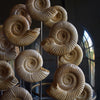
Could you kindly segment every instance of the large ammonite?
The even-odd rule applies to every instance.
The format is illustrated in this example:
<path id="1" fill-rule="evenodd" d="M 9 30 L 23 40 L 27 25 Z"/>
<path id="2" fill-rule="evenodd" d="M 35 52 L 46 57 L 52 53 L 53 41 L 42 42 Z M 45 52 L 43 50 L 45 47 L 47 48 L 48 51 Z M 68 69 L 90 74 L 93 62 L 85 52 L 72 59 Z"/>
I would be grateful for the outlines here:
<path id="1" fill-rule="evenodd" d="M 80 95 L 80 96 L 77 97 L 76 100 L 92 100 L 93 94 L 93 90 L 91 86 L 87 83 L 86 82 L 85 87 L 83 91 Z"/>
<path id="2" fill-rule="evenodd" d="M 0 100 L 33 100 L 31 94 L 25 89 L 21 87 L 14 87 L 5 92 L 4 93 L 0 98 Z"/>
<path id="3" fill-rule="evenodd" d="M 0 60 L 8 60 L 6 61 L 11 60 L 12 60 L 16 58 L 19 52 L 19 48 L 10 43 L 6 38 L 5 38 L 3 30 L 3 26 L 1 24 L 0 27 Z"/>
<path id="4" fill-rule="evenodd" d="M 40 28 L 35 28 L 34 30 L 30 30 L 30 26 L 28 21 L 24 16 L 18 15 L 15 15 L 11 16 L 5 21 L 3 29 L 4 29 L 5 36 L 6 36 L 9 41 L 15 45 L 21 46 L 25 46 L 30 44 L 36 40 L 40 33 Z"/>
<path id="5" fill-rule="evenodd" d="M 51 29 L 50 33 L 50 37 L 54 38 L 55 42 L 60 45 L 65 45 L 67 49 L 66 52 L 68 53 L 72 51 L 75 47 L 77 45 L 78 37 L 78 33 L 75 27 L 70 23 L 66 21 L 63 21 L 59 22 L 55 24 L 54 25 Z"/>
<path id="6" fill-rule="evenodd" d="M 60 67 L 57 69 L 54 77 L 54 81 L 50 87 L 47 91 L 48 94 L 58 100 L 74 100 L 74 98 L 75 98 L 81 94 L 84 88 L 85 84 L 85 77 L 81 69 L 77 66 L 73 64 L 68 64 L 64 65 Z"/>
<path id="7" fill-rule="evenodd" d="M 41 43 L 42 48 L 47 52 L 53 55 L 61 56 L 65 54 L 66 54 L 67 49 L 65 45 L 61 45 L 57 44 L 53 38 L 48 38 L 44 39 Z"/>
<path id="8" fill-rule="evenodd" d="M 40 81 L 44 79 L 49 75 L 49 71 L 43 68 L 42 65 L 43 67 L 43 62 L 42 57 L 37 51 L 33 50 L 26 50 L 22 52 L 21 52 L 15 61 L 15 69 L 17 73 L 20 77 L 21 78 L 26 81 L 29 82 L 36 82 Z"/>
<path id="9" fill-rule="evenodd" d="M 56 23 L 60 21 L 67 21 L 68 18 L 66 10 L 62 7 L 60 6 L 52 6 L 54 7 L 50 7 L 53 8 L 55 11 L 56 9 L 56 11 L 55 15 L 50 18 L 46 21 L 44 22 L 47 26 L 51 27 Z M 49 9 L 50 9 L 50 8 L 49 7 Z"/>
<path id="10" fill-rule="evenodd" d="M 40 21 L 45 21 L 51 18 L 57 13 L 55 9 L 53 8 L 49 8 L 50 6 L 50 0 L 27 0 L 26 5 L 29 12 L 32 18 Z"/>
<path id="11" fill-rule="evenodd" d="M 77 44 L 76 46 L 71 52 L 59 57 L 59 66 L 64 65 L 62 64 L 73 63 L 71 64 L 79 65 L 81 62 L 83 58 L 83 52 L 80 46 Z"/>
<path id="12" fill-rule="evenodd" d="M 28 13 L 27 8 L 26 10 L 26 5 L 22 4 L 18 4 L 16 5 L 15 5 L 11 11 L 10 15 L 12 16 L 13 15 L 21 15 L 25 17 L 29 22 L 30 26 L 32 22 L 32 20 L 29 14 Z"/>
<path id="13" fill-rule="evenodd" d="M 0 61 L 0 90 L 6 90 L 13 87 L 14 86 L 18 83 L 18 81 L 14 75 L 13 69 L 12 69 L 10 64 L 5 61 Z M 1 100 L 1 99 L 0 98 L 0 100 Z"/>

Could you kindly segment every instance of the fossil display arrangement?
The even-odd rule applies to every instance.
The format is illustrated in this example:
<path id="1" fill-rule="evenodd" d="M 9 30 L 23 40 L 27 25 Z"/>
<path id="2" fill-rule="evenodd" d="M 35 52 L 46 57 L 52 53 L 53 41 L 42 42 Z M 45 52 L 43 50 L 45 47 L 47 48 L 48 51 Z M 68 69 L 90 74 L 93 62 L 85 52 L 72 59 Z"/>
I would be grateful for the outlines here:
<path id="1" fill-rule="evenodd" d="M 78 34 L 77 30 L 73 24 L 69 22 L 68 21 L 68 17 L 67 12 L 63 7 L 56 5 L 58 6 L 51 6 L 50 1 L 51 0 L 26 0 L 26 4 L 19 4 L 14 6 L 14 7 L 11 11 L 9 18 L 7 18 L 3 25 L 0 25 L 0 91 L 3 91 L 3 93 L 0 97 L 0 100 L 33 100 L 33 98 L 31 94 L 24 88 L 18 85 L 19 83 L 18 79 L 16 78 L 15 73 L 16 72 L 19 77 L 24 81 L 26 82 L 33 83 L 41 81 L 45 79 L 50 73 L 50 71 L 44 68 L 43 65 L 43 59 L 41 53 L 35 50 L 31 49 L 20 51 L 19 47 L 27 46 L 33 43 L 39 37 L 41 28 L 30 29 L 32 23 L 32 19 L 34 20 L 41 21 L 48 27 L 50 28 L 50 32 L 48 37 L 45 39 L 41 41 L 41 46 L 45 52 L 55 56 L 58 56 L 58 64 L 59 66 L 56 71 L 54 77 L 53 81 L 50 85 L 50 86 L 46 91 L 48 95 L 57 100 L 92 100 L 93 94 L 93 90 L 91 86 L 85 81 L 85 76 L 82 70 L 79 66 L 83 58 L 83 52 L 80 46 L 77 44 L 78 40 Z M 12 60 L 14 60 L 14 69 L 12 69 L 12 65 L 8 63 Z"/>

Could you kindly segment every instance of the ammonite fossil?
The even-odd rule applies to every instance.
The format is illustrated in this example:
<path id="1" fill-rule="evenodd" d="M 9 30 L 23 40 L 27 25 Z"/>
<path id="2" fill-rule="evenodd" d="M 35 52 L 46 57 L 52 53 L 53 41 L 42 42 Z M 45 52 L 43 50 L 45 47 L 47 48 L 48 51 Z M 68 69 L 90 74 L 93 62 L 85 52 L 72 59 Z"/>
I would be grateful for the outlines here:
<path id="1" fill-rule="evenodd" d="M 85 87 L 83 91 L 80 95 L 80 96 L 77 97 L 76 100 L 92 100 L 93 94 L 93 90 L 91 86 L 87 83 L 86 82 Z"/>
<path id="2" fill-rule="evenodd" d="M 80 46 L 77 44 L 73 50 L 71 52 L 59 57 L 59 66 L 60 66 L 67 63 L 73 63 L 71 64 L 79 65 L 81 62 L 83 58 L 83 52 Z"/>
<path id="3" fill-rule="evenodd" d="M 55 24 L 54 25 L 51 29 L 50 33 L 50 37 L 54 38 L 55 42 L 60 45 L 65 45 L 67 49 L 66 52 L 68 53 L 72 51 L 75 47 L 77 45 L 78 37 L 78 33 L 75 27 L 70 23 L 66 21 L 63 21 L 59 22 Z"/>
<path id="4" fill-rule="evenodd" d="M 34 30 L 30 30 L 30 26 L 29 23 L 25 17 L 20 15 L 15 15 L 11 16 L 5 21 L 3 29 L 4 29 L 5 36 L 6 36 L 9 41 L 15 45 L 21 46 L 25 46 L 30 44 L 36 40 L 40 33 L 40 28 L 35 28 Z"/>
<path id="5" fill-rule="evenodd" d="M 0 90 L 6 90 L 13 87 L 14 86 L 18 83 L 18 81 L 14 75 L 13 69 L 12 69 L 10 64 L 5 61 L 0 61 Z M 0 100 L 1 100 L 1 99 L 0 98 Z"/>
<path id="6" fill-rule="evenodd" d="M 49 89 L 48 87 L 47 93 L 51 96 L 58 100 L 74 100 L 74 98 L 75 98 L 81 94 L 84 88 L 85 84 L 85 77 L 81 69 L 77 66 L 73 64 L 66 64 L 62 66 L 57 69 L 54 77 L 54 80 L 51 86 L 50 87 Z"/>
<path id="7" fill-rule="evenodd" d="M 43 68 L 42 65 L 43 67 L 43 62 L 42 57 L 37 51 L 33 50 L 29 49 L 31 50 L 26 50 L 20 53 L 16 60 L 15 61 L 15 69 L 17 73 L 20 77 L 21 78 L 26 81 L 29 82 L 36 82 L 40 81 L 44 79 L 49 75 L 49 71 Z"/>
<path id="8" fill-rule="evenodd" d="M 0 100 L 33 100 L 31 94 L 25 89 L 21 87 L 14 87 L 5 92 L 4 93 L 0 98 Z"/>
<path id="9" fill-rule="evenodd" d="M 67 21 L 68 18 L 66 10 L 62 7 L 60 6 L 52 6 L 54 7 L 50 7 L 52 8 L 56 11 L 54 16 L 53 16 L 46 21 L 44 22 L 47 26 L 51 27 L 56 23 L 62 21 Z M 49 7 L 49 9 L 50 9 L 50 8 Z"/>
<path id="10" fill-rule="evenodd" d="M 47 52 L 53 55 L 61 56 L 62 55 L 66 54 L 67 49 L 65 45 L 62 44 L 62 45 L 57 44 L 53 38 L 47 38 L 45 39 L 41 42 L 41 44 L 42 48 Z"/>
<path id="11" fill-rule="evenodd" d="M 26 5 L 29 12 L 32 18 L 36 20 L 42 21 L 46 21 L 56 15 L 57 11 L 53 8 L 49 8 L 50 6 L 50 0 L 27 0 Z"/>
<path id="12" fill-rule="evenodd" d="M 6 61 L 11 60 L 12 60 L 16 58 L 19 53 L 19 48 L 10 43 L 5 37 L 4 34 L 3 29 L 3 25 L 0 25 L 0 60 L 8 60 Z"/>
<path id="13" fill-rule="evenodd" d="M 11 11 L 10 15 L 12 16 L 13 15 L 21 15 L 25 17 L 29 22 L 30 26 L 32 22 L 32 20 L 27 10 L 26 5 L 22 4 L 18 4 L 16 5 L 15 5 Z"/>

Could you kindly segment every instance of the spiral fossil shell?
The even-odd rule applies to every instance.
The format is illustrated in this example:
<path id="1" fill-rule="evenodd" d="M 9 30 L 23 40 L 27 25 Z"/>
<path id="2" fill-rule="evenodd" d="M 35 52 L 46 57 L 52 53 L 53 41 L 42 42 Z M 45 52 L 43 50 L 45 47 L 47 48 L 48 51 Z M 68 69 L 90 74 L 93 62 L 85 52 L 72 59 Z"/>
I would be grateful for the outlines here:
<path id="1" fill-rule="evenodd" d="M 31 94 L 25 89 L 21 87 L 14 87 L 5 92 L 4 93 L 0 98 L 0 100 L 33 100 Z"/>
<path id="2" fill-rule="evenodd" d="M 29 49 L 31 50 L 26 50 L 20 53 L 16 60 L 15 61 L 15 69 L 17 73 L 20 77 L 21 78 L 26 81 L 29 82 L 36 82 L 40 81 L 44 79 L 49 75 L 49 71 L 43 68 L 42 69 L 43 63 L 42 57 L 37 51 L 33 50 Z"/>
<path id="3" fill-rule="evenodd" d="M 29 14 L 28 13 L 26 6 L 27 5 L 22 4 L 18 4 L 16 5 L 15 5 L 11 11 L 10 15 L 12 16 L 13 15 L 21 15 L 24 16 L 29 22 L 31 26 L 32 20 Z"/>
<path id="4" fill-rule="evenodd" d="M 62 21 L 67 21 L 68 18 L 66 10 L 62 7 L 60 6 L 52 6 L 54 7 L 50 7 L 53 8 L 56 12 L 55 11 L 56 14 L 46 21 L 44 22 L 47 26 L 51 27 L 56 23 Z M 49 8 L 49 9 L 50 9 L 50 8 Z"/>
<path id="5" fill-rule="evenodd" d="M 65 45 L 62 45 L 56 44 L 55 40 L 52 38 L 47 38 L 45 39 L 41 42 L 41 44 L 42 48 L 47 52 L 53 55 L 61 56 L 62 55 L 66 54 L 67 49 Z"/>
<path id="6" fill-rule="evenodd" d="M 5 35 L 9 41 L 15 45 L 21 46 L 25 46 L 30 44 L 36 40 L 40 33 L 40 28 L 35 28 L 34 30 L 30 30 L 29 22 L 28 22 L 26 18 L 20 15 L 15 15 L 11 16 L 5 21 L 4 28 L 3 27 Z"/>
<path id="7" fill-rule="evenodd" d="M 92 100 L 93 94 L 93 90 L 91 86 L 87 83 L 86 82 L 85 87 L 83 91 L 80 95 L 80 96 L 77 97 L 76 100 Z"/>
<path id="8" fill-rule="evenodd" d="M 50 8 L 50 0 L 27 0 L 26 5 L 28 10 L 30 14 L 33 19 L 41 21 L 45 21 L 53 17 L 54 15 L 55 17 L 56 11 L 54 8 Z"/>
<path id="9" fill-rule="evenodd" d="M 6 61 L 11 60 L 12 60 L 16 58 L 19 53 L 19 48 L 10 43 L 5 37 L 4 34 L 3 29 L 3 25 L 1 25 L 0 28 L 0 60 L 8 60 Z"/>
<path id="10" fill-rule="evenodd" d="M 0 90 L 6 90 L 13 87 L 14 86 L 18 83 L 18 80 L 15 78 L 14 73 L 12 69 L 10 64 L 5 61 L 0 61 Z M 0 98 L 0 100 L 1 100 L 1 99 Z"/>
<path id="11" fill-rule="evenodd" d="M 58 100 L 74 100 L 74 98 L 75 98 L 81 94 L 84 88 L 85 84 L 85 77 L 81 69 L 77 66 L 73 64 L 68 64 L 64 65 L 60 67 L 57 69 L 54 77 L 54 81 L 50 87 L 47 91 L 48 94 Z"/>
<path id="12" fill-rule="evenodd" d="M 60 45 L 65 45 L 67 49 L 66 50 L 67 53 L 71 52 L 75 47 L 77 45 L 78 37 L 78 33 L 75 27 L 70 23 L 65 21 L 60 21 L 62 22 L 59 22 L 55 24 L 54 25 L 51 29 L 50 33 L 50 37 L 54 38 L 55 42 Z"/>
<path id="13" fill-rule="evenodd" d="M 80 46 L 77 44 L 76 46 L 71 52 L 64 55 L 60 57 L 59 58 L 59 66 L 60 66 L 67 63 L 71 63 L 77 65 L 79 65 L 81 63 L 83 56 L 83 52 Z"/>

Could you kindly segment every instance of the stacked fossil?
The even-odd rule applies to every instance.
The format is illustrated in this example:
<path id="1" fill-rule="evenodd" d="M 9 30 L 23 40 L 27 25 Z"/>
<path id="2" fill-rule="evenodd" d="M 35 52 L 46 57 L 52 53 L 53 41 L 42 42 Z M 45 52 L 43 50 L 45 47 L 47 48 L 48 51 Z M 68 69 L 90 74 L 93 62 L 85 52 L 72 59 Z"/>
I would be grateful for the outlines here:
<path id="1" fill-rule="evenodd" d="M 42 67 L 43 65 L 43 60 L 41 55 L 38 51 L 31 49 L 22 51 L 22 52 L 19 51 L 19 47 L 26 46 L 27 46 L 35 41 L 38 37 L 40 33 L 40 28 L 36 28 L 31 30 L 30 28 L 32 21 L 32 19 L 44 22 L 45 25 L 51 28 L 49 36 L 41 42 L 41 46 L 42 46 L 44 50 L 52 55 L 59 56 L 59 67 L 56 71 L 54 76 L 54 80 L 49 88 L 48 87 L 47 93 L 52 97 L 58 100 L 91 100 L 93 95 L 93 91 L 91 87 L 88 83 L 85 83 L 85 77 L 83 71 L 78 66 L 81 62 L 83 57 L 83 53 L 81 47 L 77 44 L 78 40 L 78 33 L 74 25 L 73 25 L 69 22 L 66 20 L 68 19 L 66 10 L 63 7 L 59 6 L 50 6 L 50 1 L 48 0 L 27 0 L 26 5 L 22 4 L 19 4 L 14 7 L 11 12 L 9 18 L 5 21 L 4 25 L 0 25 L 0 79 L 0 90 L 1 90 L 5 91 L 3 95 L 0 98 L 0 100 L 32 100 L 32 97 L 29 92 L 25 89 L 21 87 L 15 85 L 19 82 L 18 81 L 15 76 L 11 66 L 8 62 L 8 61 L 13 60 L 15 61 L 15 70 L 20 78 L 25 81 L 33 83 L 34 82 L 38 82 L 44 79 L 48 76 L 50 72 L 46 69 Z"/>

